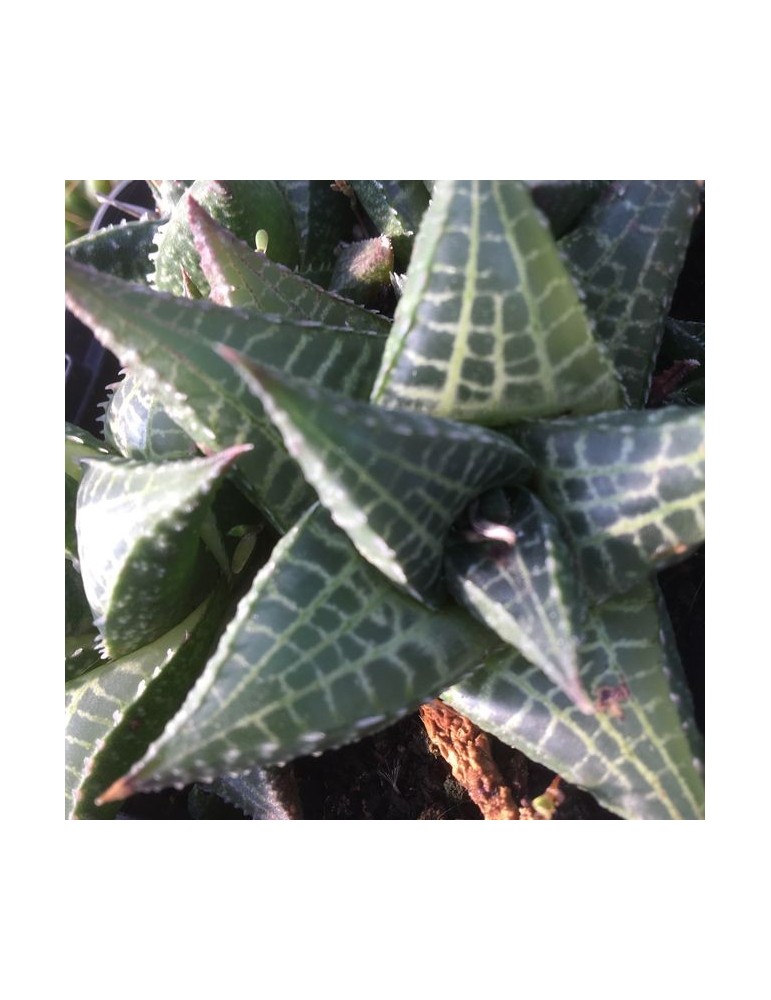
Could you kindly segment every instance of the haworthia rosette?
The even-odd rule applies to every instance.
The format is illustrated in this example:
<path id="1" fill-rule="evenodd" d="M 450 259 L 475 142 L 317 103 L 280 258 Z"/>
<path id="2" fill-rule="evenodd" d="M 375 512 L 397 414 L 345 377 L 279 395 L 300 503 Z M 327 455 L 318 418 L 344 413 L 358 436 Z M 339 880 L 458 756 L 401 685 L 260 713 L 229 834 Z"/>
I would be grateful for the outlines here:
<path id="1" fill-rule="evenodd" d="M 500 434 L 482 428 L 407 412 L 399 413 L 346 398 L 257 365 L 224 347 L 220 353 L 233 363 L 282 434 L 285 444 L 339 527 L 346 532 L 363 557 L 409 594 L 434 605 L 445 595 L 440 578 L 445 537 L 454 520 L 474 497 L 491 488 L 520 481 L 530 473 L 532 466 L 524 452 Z"/>
<path id="2" fill-rule="evenodd" d="M 78 492 L 77 523 L 78 548 L 84 589 L 109 656 L 122 656 L 156 639 L 186 615 L 196 597 L 194 569 L 200 557 L 200 533 L 208 512 L 212 494 L 226 470 L 249 446 L 240 444 L 209 458 L 152 463 L 89 460 Z"/>
<path id="3" fill-rule="evenodd" d="M 574 548 L 587 589 L 594 603 L 623 592 L 648 575 L 652 568 L 661 568 L 683 557 L 704 541 L 704 409 L 667 408 L 649 411 L 623 411 L 586 418 L 530 424 L 517 438 L 535 461 L 538 493 L 562 522 Z"/>
<path id="4" fill-rule="evenodd" d="M 240 604 L 215 653 L 181 709 L 147 753 L 109 793 L 110 797 L 124 797 L 134 791 L 159 789 L 171 783 L 204 780 L 271 765 L 347 743 L 381 729 L 475 668 L 500 641 L 455 605 L 433 613 L 394 588 L 360 556 L 323 508 L 316 506 L 281 540 Z"/>
<path id="5" fill-rule="evenodd" d="M 662 632 L 657 603 L 650 583 L 645 582 L 624 596 L 614 598 L 592 611 L 581 650 L 581 676 L 598 709 L 594 715 L 582 714 L 543 672 L 513 652 L 495 654 L 484 668 L 442 694 L 445 701 L 482 728 L 591 793 L 604 806 L 628 819 L 699 819 L 704 817 L 703 756 L 693 753 L 699 743 L 690 709 L 680 699 L 681 685 L 672 685 L 672 675 L 682 670 Z"/>
<path id="6" fill-rule="evenodd" d="M 445 570 L 449 589 L 460 603 L 530 661 L 541 668 L 583 711 L 592 712 L 592 707 L 579 677 L 578 648 L 586 612 L 585 602 L 575 574 L 572 555 L 561 535 L 556 519 L 532 493 L 519 489 L 508 494 L 508 511 L 478 529 L 493 537 L 475 536 L 473 515 L 470 531 L 458 532 L 445 549 Z M 483 496 L 478 509 L 486 515 Z"/>
<path id="7" fill-rule="evenodd" d="M 260 312 L 275 314 L 291 319 L 316 321 L 330 326 L 347 327 L 369 333 L 386 336 L 390 328 L 390 320 L 320 288 L 312 282 L 247 245 L 218 223 L 191 197 L 187 205 L 190 226 L 203 270 L 211 290 L 211 298 L 221 305 L 252 308 Z"/>
<path id="8" fill-rule="evenodd" d="M 620 389 L 611 365 L 595 341 L 572 279 L 568 276 L 553 239 L 523 184 L 514 181 L 441 181 L 434 189 L 432 202 L 423 219 L 372 399 L 384 406 L 422 411 L 433 415 L 497 425 L 529 417 L 601 411 L 621 405 Z"/>
<path id="9" fill-rule="evenodd" d="M 561 241 L 560 246 L 567 265 L 582 290 L 585 307 L 593 319 L 597 336 L 606 346 L 633 408 L 643 406 L 663 332 L 663 326 L 684 260 L 693 221 L 699 205 L 700 189 L 696 181 L 616 181 L 590 211 L 579 227 Z"/>
<path id="10" fill-rule="evenodd" d="M 254 450 L 240 461 L 237 472 L 252 496 L 280 530 L 286 530 L 315 499 L 293 460 L 289 458 L 278 433 L 240 377 L 212 349 L 221 342 L 254 359 L 356 398 L 368 398 L 383 351 L 384 338 L 345 328 L 330 328 L 317 323 L 286 320 L 203 302 L 195 302 L 145 290 L 72 263 L 67 270 L 68 305 L 148 388 L 155 391 L 172 418 L 206 453 L 250 441 Z"/>

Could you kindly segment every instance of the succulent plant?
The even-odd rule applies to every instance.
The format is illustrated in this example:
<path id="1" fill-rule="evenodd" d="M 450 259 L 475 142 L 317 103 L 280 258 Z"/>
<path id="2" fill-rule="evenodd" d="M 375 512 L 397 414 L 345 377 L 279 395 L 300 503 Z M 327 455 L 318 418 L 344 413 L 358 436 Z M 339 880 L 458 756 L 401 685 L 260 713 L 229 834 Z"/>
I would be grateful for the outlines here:
<path id="1" fill-rule="evenodd" d="M 155 182 L 159 218 L 106 231 L 67 246 L 67 304 L 127 369 L 106 402 L 103 440 L 70 426 L 66 428 L 67 817 L 113 818 L 128 795 L 199 783 L 256 816 L 297 817 L 284 764 L 374 734 L 437 696 L 481 728 L 594 795 L 603 806 L 624 818 L 703 818 L 703 743 L 655 574 L 703 544 L 704 524 L 703 327 L 667 318 L 703 191 L 696 181 Z"/>

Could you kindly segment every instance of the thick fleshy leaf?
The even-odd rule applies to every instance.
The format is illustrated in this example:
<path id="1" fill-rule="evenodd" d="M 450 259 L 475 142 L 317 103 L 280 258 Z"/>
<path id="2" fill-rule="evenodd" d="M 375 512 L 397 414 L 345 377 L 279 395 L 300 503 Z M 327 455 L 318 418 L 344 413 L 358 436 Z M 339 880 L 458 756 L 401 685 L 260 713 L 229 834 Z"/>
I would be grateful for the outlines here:
<path id="1" fill-rule="evenodd" d="M 432 605 L 442 600 L 444 589 L 440 579 L 444 541 L 449 528 L 466 505 L 487 489 L 520 481 L 532 471 L 528 456 L 503 436 L 481 428 L 411 413 L 399 413 L 345 398 L 257 365 L 225 348 L 220 352 L 234 364 L 282 434 L 287 447 L 339 527 L 345 531 L 364 558 L 410 594 Z"/>
<path id="2" fill-rule="evenodd" d="M 187 199 L 194 198 L 211 215 L 240 238 L 253 240 L 257 231 L 264 230 L 269 235 L 268 253 L 271 258 L 293 268 L 299 262 L 299 247 L 293 213 L 284 193 L 273 180 L 198 180 L 184 192 L 175 206 L 168 222 L 159 228 L 156 238 L 157 252 L 150 255 L 156 266 L 151 281 L 159 289 L 182 297 L 185 293 L 183 270 L 203 294 L 208 294 L 208 285 L 202 270 L 190 228 L 187 210 Z"/>
<path id="3" fill-rule="evenodd" d="M 586 180 L 530 180 L 525 182 L 535 205 L 543 212 L 548 221 L 551 232 L 555 239 L 559 239 L 575 227 L 582 216 L 609 186 L 610 181 Z"/>
<path id="4" fill-rule="evenodd" d="M 361 240 L 340 248 L 329 284 L 330 290 L 364 306 L 376 306 L 384 301 L 390 292 L 394 263 L 393 247 L 389 237 L 382 236 L 371 239 Z"/>
<path id="5" fill-rule="evenodd" d="M 687 248 L 691 227 L 699 205 L 700 189 L 696 181 L 616 181 L 600 199 L 575 231 L 562 240 L 560 245 L 567 265 L 582 289 L 585 307 L 594 320 L 596 336 L 606 345 L 633 408 L 643 406 L 663 332 L 664 319 L 668 312 Z"/>
<path id="6" fill-rule="evenodd" d="M 339 244 L 353 240 L 353 229 L 356 219 L 351 209 L 350 201 L 331 180 L 298 180 L 294 181 L 277 181 L 292 206 L 299 240 L 301 260 L 299 270 L 305 277 L 326 289 L 334 267 Z"/>
<path id="7" fill-rule="evenodd" d="M 145 283 L 151 267 L 149 255 L 154 248 L 154 239 L 160 223 L 156 218 L 131 222 L 126 222 L 85 235 L 67 245 L 64 251 L 71 259 L 128 281 Z"/>
<path id="8" fill-rule="evenodd" d="M 423 216 L 429 204 L 430 197 L 422 181 L 410 180 L 351 180 L 350 184 L 364 209 L 381 234 L 387 236 L 393 244 L 397 269 L 405 270 L 409 263 L 414 235 L 418 230 Z"/>
<path id="9" fill-rule="evenodd" d="M 96 805 L 94 800 L 139 759 L 178 709 L 204 665 L 223 621 L 225 593 L 218 593 L 196 609 L 181 623 L 151 644 L 124 657 L 97 667 L 76 681 L 66 685 L 66 814 L 68 818 L 112 818 L 118 807 L 114 804 Z"/>
<path id="10" fill-rule="evenodd" d="M 147 388 L 137 376 L 129 372 L 115 387 L 105 409 L 104 433 L 106 441 L 126 458 L 154 460 L 177 459 L 195 456 L 197 452 L 196 443 L 169 415 L 155 391 Z"/>
<path id="11" fill-rule="evenodd" d="M 91 458 L 107 457 L 111 454 L 111 450 L 105 442 L 79 427 L 69 422 L 65 422 L 65 476 L 78 484 L 82 478 L 83 470 L 81 463 L 82 459 Z"/>
<path id="12" fill-rule="evenodd" d="M 438 181 L 417 237 L 403 295 L 399 302 L 372 399 L 384 406 L 424 411 L 433 415 L 496 425 L 528 417 L 593 412 L 618 407 L 622 395 L 611 366 L 594 339 L 576 290 L 562 262 L 553 239 L 523 183 L 512 181 Z"/>
<path id="13" fill-rule="evenodd" d="M 690 359 L 697 361 L 703 366 L 705 362 L 705 324 L 700 322 L 691 322 L 668 318 L 664 325 L 664 334 L 658 360 L 659 365 L 671 364 L 679 360 Z"/>
<path id="14" fill-rule="evenodd" d="M 391 322 L 385 317 L 362 308 L 354 303 L 326 291 L 290 269 L 271 260 L 266 254 L 257 252 L 216 222 L 192 197 L 188 201 L 189 222 L 204 273 L 209 284 L 213 301 L 226 306 L 252 308 L 260 312 L 276 314 L 291 319 L 317 321 L 329 326 L 346 327 L 368 333 L 387 336 Z"/>
<path id="15" fill-rule="evenodd" d="M 216 652 L 182 708 L 147 754 L 109 793 L 116 797 L 190 780 L 210 780 L 227 772 L 235 773 L 278 763 L 357 740 L 381 729 L 475 668 L 500 641 L 455 605 L 433 613 L 394 588 L 360 556 L 323 509 L 316 506 L 281 541 L 243 599 Z"/>
<path id="16" fill-rule="evenodd" d="M 156 639 L 185 616 L 199 597 L 195 568 L 200 555 L 200 534 L 214 491 L 226 469 L 250 446 L 241 444 L 210 458 L 158 463 L 125 462 L 90 460 L 79 489 L 77 516 L 78 547 L 84 589 L 109 656 L 122 656 Z"/>
<path id="17" fill-rule="evenodd" d="M 572 543 L 587 589 L 594 602 L 601 602 L 612 594 L 624 592 L 651 572 L 681 558 L 704 541 L 704 410 L 669 408 L 651 411 L 624 411 L 587 418 L 532 424 L 517 438 L 535 460 L 539 495 L 562 522 Z"/>
<path id="18" fill-rule="evenodd" d="M 562 538 L 555 518 L 533 494 L 521 489 L 502 495 L 504 510 L 490 511 L 492 496 L 482 497 L 470 519 L 472 531 L 458 532 L 445 549 L 445 569 L 448 587 L 459 603 L 542 670 L 584 711 L 591 712 L 592 706 L 580 682 L 578 650 L 586 608 L 574 571 L 572 554 Z"/>
<path id="19" fill-rule="evenodd" d="M 592 611 L 581 651 L 581 677 L 599 710 L 592 716 L 581 713 L 544 673 L 515 653 L 495 654 L 484 668 L 444 693 L 443 699 L 482 728 L 568 780 L 590 791 L 602 805 L 628 819 L 698 819 L 704 816 L 703 755 L 693 750 L 701 744 L 688 705 L 682 697 L 683 682 L 673 685 L 671 677 L 682 670 L 668 643 L 663 640 L 658 605 L 650 583 L 645 582 L 624 596 L 614 598 Z"/>
<path id="20" fill-rule="evenodd" d="M 329 328 L 317 323 L 285 320 L 202 302 L 195 302 L 144 290 L 71 263 L 67 273 L 69 307 L 92 328 L 99 339 L 139 376 L 147 387 L 155 390 L 168 412 L 204 452 L 223 449 L 237 443 L 251 442 L 255 449 L 240 461 L 238 471 L 253 500 L 261 506 L 280 530 L 286 530 L 315 499 L 263 409 L 232 368 L 213 351 L 214 344 L 224 343 L 252 358 L 358 399 L 368 397 L 383 352 L 384 338 L 342 328 Z"/>

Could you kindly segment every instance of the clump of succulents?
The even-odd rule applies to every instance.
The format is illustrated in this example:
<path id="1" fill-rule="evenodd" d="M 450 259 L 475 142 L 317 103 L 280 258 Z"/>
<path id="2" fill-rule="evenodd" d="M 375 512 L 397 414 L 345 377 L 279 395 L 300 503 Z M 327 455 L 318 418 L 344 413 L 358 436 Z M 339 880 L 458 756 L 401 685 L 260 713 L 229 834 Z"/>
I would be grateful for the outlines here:
<path id="1" fill-rule="evenodd" d="M 254 815 L 299 815 L 284 795 L 289 761 L 361 739 L 438 696 L 481 728 L 591 792 L 603 806 L 626 818 L 702 818 L 703 745 L 655 574 L 704 542 L 703 325 L 668 321 L 669 308 L 703 192 L 697 182 L 661 181 L 199 181 L 155 183 L 157 215 L 83 238 L 67 246 L 67 303 L 127 370 L 106 401 L 103 438 L 66 427 L 66 578 L 67 816 L 110 819 L 131 794 L 204 782 Z M 666 378 L 653 380 L 654 366 L 666 351 Z"/>

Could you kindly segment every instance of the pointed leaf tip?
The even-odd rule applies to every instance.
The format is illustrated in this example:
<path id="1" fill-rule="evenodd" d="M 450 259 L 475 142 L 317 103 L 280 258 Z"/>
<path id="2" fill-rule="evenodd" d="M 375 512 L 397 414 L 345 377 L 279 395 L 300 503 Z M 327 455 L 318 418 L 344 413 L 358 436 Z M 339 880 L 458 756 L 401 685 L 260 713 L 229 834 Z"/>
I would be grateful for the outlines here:
<path id="1" fill-rule="evenodd" d="M 101 806 L 113 802 L 123 800 L 134 794 L 134 788 L 130 781 L 127 777 L 122 777 L 109 786 L 103 794 L 94 800 L 96 806 Z"/>

